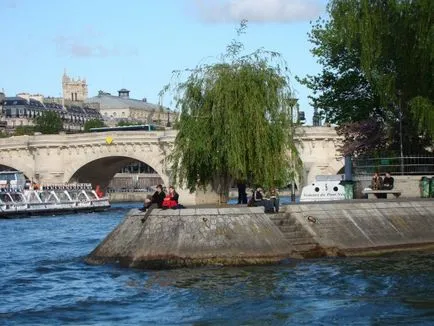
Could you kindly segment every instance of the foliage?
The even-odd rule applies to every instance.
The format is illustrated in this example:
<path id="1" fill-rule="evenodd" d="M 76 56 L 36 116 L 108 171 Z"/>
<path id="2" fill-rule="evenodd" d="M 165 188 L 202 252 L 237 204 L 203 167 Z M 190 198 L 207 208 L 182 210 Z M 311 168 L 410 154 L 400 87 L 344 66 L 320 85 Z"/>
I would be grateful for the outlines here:
<path id="1" fill-rule="evenodd" d="M 345 140 L 339 149 L 343 155 L 351 155 L 358 156 L 370 151 L 382 151 L 386 146 L 386 134 L 384 130 L 384 127 L 380 122 L 370 119 L 371 120 L 366 120 L 349 123 L 344 123 L 337 128 L 337 133 L 345 138 Z"/>
<path id="2" fill-rule="evenodd" d="M 6 138 L 10 136 L 5 132 L 1 131 L 0 131 L 0 138 Z"/>
<path id="3" fill-rule="evenodd" d="M 56 112 L 52 111 L 43 111 L 41 115 L 35 118 L 35 131 L 41 132 L 43 134 L 56 134 L 60 132 L 63 128 L 63 123 L 60 117 Z"/>
<path id="4" fill-rule="evenodd" d="M 125 120 L 122 120 L 117 123 L 117 126 L 127 126 L 140 125 L 144 123 L 141 122 Z"/>
<path id="5" fill-rule="evenodd" d="M 319 20 L 312 30 L 310 40 L 315 46 L 312 52 L 323 66 L 323 70 L 318 76 L 308 76 L 300 81 L 313 90 L 312 102 L 320 111 L 327 121 L 338 124 L 373 120 L 387 126 L 388 146 L 398 152 L 400 122 L 402 122 L 404 149 L 407 153 L 421 150 L 432 142 L 434 130 L 433 114 L 434 38 L 434 28 L 432 23 L 434 4 L 431 0 L 391 0 L 381 1 L 359 0 L 330 0 L 328 7 L 329 21 Z M 375 150 L 375 146 L 365 150 Z"/>
<path id="6" fill-rule="evenodd" d="M 287 183 L 301 166 L 292 136 L 291 109 L 294 104 L 286 64 L 278 53 L 259 49 L 248 55 L 242 55 L 243 45 L 238 39 L 232 41 L 218 62 L 210 64 L 201 64 L 193 69 L 174 72 L 174 77 L 181 79 L 184 72 L 188 74 L 185 81 L 177 81 L 174 86 L 168 85 L 162 92 L 173 90 L 175 94 L 176 107 L 180 110 L 180 117 L 175 127 L 179 130 L 175 141 L 174 150 L 169 158 L 172 164 L 171 168 L 175 182 L 185 185 L 192 191 L 199 187 L 213 185 L 214 189 L 224 193 L 233 179 L 242 180 L 267 187 Z M 243 21 L 237 32 L 240 37 L 245 31 L 247 21 Z M 292 155 L 294 161 L 290 162 L 288 153 Z"/>
<path id="7" fill-rule="evenodd" d="M 410 110 L 418 124 L 418 131 L 425 132 L 427 137 L 431 137 L 431 139 L 434 139 L 434 105 L 432 101 L 426 98 L 419 96 L 415 96 L 409 103 Z"/>
<path id="8" fill-rule="evenodd" d="M 106 126 L 102 120 L 98 119 L 93 119 L 86 121 L 84 125 L 84 130 L 85 132 L 89 132 L 91 128 L 97 128 L 106 127 Z"/>
<path id="9" fill-rule="evenodd" d="M 360 45 L 355 42 L 350 50 L 346 45 L 346 40 L 337 34 L 333 22 L 318 21 L 311 31 L 310 40 L 316 47 L 312 50 L 313 55 L 319 58 L 318 61 L 323 67 L 322 73 L 316 76 L 307 75 L 304 79 L 296 77 L 298 81 L 313 90 L 314 96 L 310 96 L 313 106 L 319 108 L 319 112 L 324 119 L 326 123 L 339 124 L 368 119 L 373 115 L 378 117 L 381 116 L 381 111 L 378 97 L 374 94 L 369 83 L 364 76 L 360 68 Z"/>
<path id="10" fill-rule="evenodd" d="M 14 136 L 28 135 L 33 135 L 35 131 L 35 127 L 33 126 L 19 126 L 15 128 Z"/>

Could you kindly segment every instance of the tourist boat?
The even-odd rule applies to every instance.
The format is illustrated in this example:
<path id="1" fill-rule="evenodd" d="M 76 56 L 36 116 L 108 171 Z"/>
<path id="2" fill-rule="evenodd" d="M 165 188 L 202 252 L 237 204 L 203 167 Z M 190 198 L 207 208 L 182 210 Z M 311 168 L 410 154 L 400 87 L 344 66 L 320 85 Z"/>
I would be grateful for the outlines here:
<path id="1" fill-rule="evenodd" d="M 345 200 L 345 191 L 344 187 L 341 183 L 343 179 L 343 175 L 317 175 L 315 181 L 315 182 L 309 185 L 304 186 L 301 193 L 300 198 L 300 202 L 308 202 L 341 200 Z"/>
<path id="2" fill-rule="evenodd" d="M 11 187 L 11 184 L 15 186 L 15 183 L 9 181 L 5 186 L 4 180 L 0 180 L 0 218 L 18 217 L 22 217 L 34 215 L 52 215 L 68 213 L 91 212 L 104 210 L 110 207 L 109 198 L 105 196 L 101 197 L 93 190 L 91 184 L 66 184 L 46 185 L 37 189 L 22 189 L 22 186 L 17 187 Z"/>

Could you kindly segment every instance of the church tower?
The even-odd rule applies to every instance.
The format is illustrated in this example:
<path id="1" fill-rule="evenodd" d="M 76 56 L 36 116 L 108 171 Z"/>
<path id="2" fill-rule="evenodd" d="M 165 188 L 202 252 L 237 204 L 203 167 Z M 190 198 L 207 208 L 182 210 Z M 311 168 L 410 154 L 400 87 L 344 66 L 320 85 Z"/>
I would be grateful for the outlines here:
<path id="1" fill-rule="evenodd" d="M 86 83 L 86 79 L 82 79 L 78 78 L 79 79 L 70 78 L 67 74 L 65 69 L 62 79 L 63 98 L 66 100 L 75 101 L 83 101 L 87 99 L 88 93 L 88 87 Z"/>

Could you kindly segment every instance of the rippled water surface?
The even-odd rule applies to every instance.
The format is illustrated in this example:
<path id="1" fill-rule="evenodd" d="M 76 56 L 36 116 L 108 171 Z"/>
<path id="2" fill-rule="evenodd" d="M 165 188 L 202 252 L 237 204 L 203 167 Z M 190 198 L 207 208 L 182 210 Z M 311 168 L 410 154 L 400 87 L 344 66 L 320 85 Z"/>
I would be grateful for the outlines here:
<path id="1" fill-rule="evenodd" d="M 378 258 L 356 258 L 289 261 L 282 265 L 262 267 L 182 269 L 165 271 L 145 271 L 120 268 L 116 266 L 90 266 L 84 263 L 84 258 L 120 221 L 129 208 L 139 204 L 114 205 L 110 211 L 99 213 L 7 220 L 0 220 L 0 324 L 7 325 L 242 325 L 434 325 L 434 254 L 401 254 Z"/>

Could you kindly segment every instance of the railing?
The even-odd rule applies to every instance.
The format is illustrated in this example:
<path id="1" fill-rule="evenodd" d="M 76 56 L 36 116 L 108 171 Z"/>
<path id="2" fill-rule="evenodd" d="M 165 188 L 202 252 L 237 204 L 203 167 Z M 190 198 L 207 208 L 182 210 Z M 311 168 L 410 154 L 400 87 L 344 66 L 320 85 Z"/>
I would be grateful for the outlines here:
<path id="1" fill-rule="evenodd" d="M 107 193 L 124 192 L 137 192 L 148 193 L 152 193 L 156 191 L 155 188 L 150 187 L 142 188 L 113 188 L 109 187 L 111 188 L 107 188 Z"/>
<path id="2" fill-rule="evenodd" d="M 434 174 L 434 154 L 429 156 L 415 156 L 395 157 L 373 158 L 365 158 L 353 159 L 353 167 L 355 175 L 371 175 L 376 172 L 382 173 L 389 172 L 395 175 L 430 175 Z"/>

